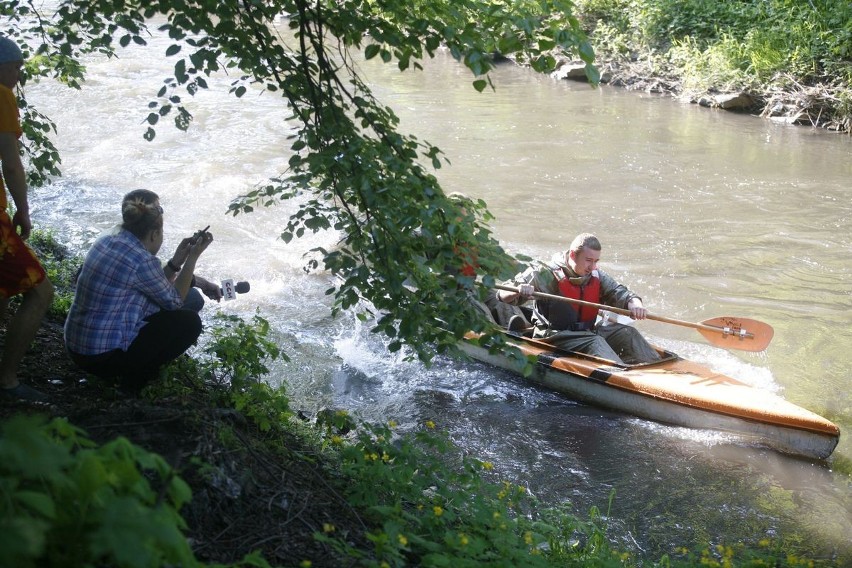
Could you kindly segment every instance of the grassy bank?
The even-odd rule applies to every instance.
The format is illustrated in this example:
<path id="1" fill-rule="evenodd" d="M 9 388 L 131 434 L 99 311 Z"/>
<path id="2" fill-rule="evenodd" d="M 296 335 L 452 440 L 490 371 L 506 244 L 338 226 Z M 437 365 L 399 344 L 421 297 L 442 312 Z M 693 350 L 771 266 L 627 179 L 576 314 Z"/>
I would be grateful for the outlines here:
<path id="1" fill-rule="evenodd" d="M 597 63 L 608 82 L 628 87 L 667 92 L 691 101 L 713 106 L 716 93 L 746 93 L 752 102 L 745 110 L 781 121 L 814 126 L 845 133 L 852 131 L 852 3 L 835 0 L 749 0 L 730 2 L 707 0 L 576 0 L 577 15 L 595 47 Z"/>
<path id="2" fill-rule="evenodd" d="M 25 380 L 52 396 L 49 407 L 28 407 L 5 401 L 0 406 L 0 566 L 102 566 L 133 567 L 178 566 L 398 567 L 405 566 L 807 566 L 832 565 L 801 558 L 793 544 L 776 541 L 682 548 L 652 562 L 615 549 L 607 536 L 607 513 L 594 509 L 584 518 L 539 503 L 524 488 L 504 479 L 491 463 L 465 454 L 431 421 L 402 433 L 395 423 L 362 424 L 343 410 L 329 410 L 307 418 L 292 409 L 285 386 L 274 390 L 264 382 L 269 361 L 283 354 L 268 338 L 269 324 L 259 315 L 250 320 L 220 315 L 208 326 L 209 341 L 189 357 L 182 357 L 163 371 L 161 380 L 133 400 L 71 367 L 61 345 L 61 308 L 57 306 L 25 362 Z M 55 275 L 72 274 L 77 258 L 51 258 L 60 266 Z M 41 255 L 61 253 L 62 248 L 48 237 Z"/>

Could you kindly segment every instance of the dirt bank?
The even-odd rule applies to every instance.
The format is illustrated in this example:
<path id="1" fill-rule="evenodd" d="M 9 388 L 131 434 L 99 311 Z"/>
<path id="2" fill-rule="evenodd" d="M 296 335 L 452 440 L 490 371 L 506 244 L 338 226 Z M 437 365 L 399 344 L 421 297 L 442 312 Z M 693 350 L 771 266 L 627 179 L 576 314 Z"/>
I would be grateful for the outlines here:
<path id="1" fill-rule="evenodd" d="M 21 380 L 51 396 L 48 405 L 31 405 L 0 398 L 0 420 L 18 412 L 40 413 L 53 417 L 65 417 L 100 443 L 123 436 L 140 447 L 163 456 L 192 488 L 193 499 L 181 512 L 188 525 L 187 535 L 199 560 L 231 563 L 258 549 L 271 564 L 293 566 L 308 559 L 313 567 L 338 567 L 343 565 L 327 547 L 316 542 L 312 535 L 323 530 L 324 523 L 333 524 L 338 532 L 346 531 L 355 541 L 367 531 L 357 512 L 350 509 L 342 495 L 340 482 L 311 447 L 295 436 L 276 440 L 274 445 L 264 443 L 265 435 L 237 412 L 197 405 L 191 396 L 153 402 L 122 397 L 112 389 L 91 383 L 69 360 L 63 349 L 61 321 L 46 319 L 21 366 Z M 5 328 L 0 326 L 0 345 L 5 337 Z M 226 430 L 229 435 L 225 445 L 221 433 Z M 193 457 L 206 464 L 203 471 Z"/>
<path id="2" fill-rule="evenodd" d="M 746 113 L 767 120 L 780 123 L 825 129 L 829 131 L 848 134 L 852 133 L 852 118 L 843 114 L 842 89 L 840 85 L 801 85 L 791 78 L 784 81 L 785 87 L 768 87 L 737 90 L 727 90 L 721 87 L 704 91 L 687 90 L 674 70 L 663 65 L 653 66 L 638 57 L 632 60 L 620 59 L 601 60 L 597 62 L 602 84 L 614 87 L 660 94 L 687 103 L 734 112 Z M 569 80 L 586 81 L 582 62 L 563 59 L 558 63 L 556 71 L 551 76 L 556 80 Z"/>

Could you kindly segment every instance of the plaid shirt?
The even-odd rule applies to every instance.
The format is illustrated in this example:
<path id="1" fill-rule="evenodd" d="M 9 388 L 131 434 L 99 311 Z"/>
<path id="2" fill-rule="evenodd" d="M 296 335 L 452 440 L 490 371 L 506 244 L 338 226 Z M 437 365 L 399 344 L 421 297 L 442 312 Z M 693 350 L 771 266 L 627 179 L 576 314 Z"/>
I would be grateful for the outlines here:
<path id="1" fill-rule="evenodd" d="M 179 309 L 183 303 L 178 292 L 165 276 L 160 261 L 145 248 L 136 236 L 122 229 L 118 234 L 104 236 L 97 240 L 87 255 L 77 283 L 76 293 L 65 324 L 65 338 L 67 349 L 79 355 L 96 355 L 119 348 L 126 351 L 145 323 L 144 318 L 161 310 Z"/>

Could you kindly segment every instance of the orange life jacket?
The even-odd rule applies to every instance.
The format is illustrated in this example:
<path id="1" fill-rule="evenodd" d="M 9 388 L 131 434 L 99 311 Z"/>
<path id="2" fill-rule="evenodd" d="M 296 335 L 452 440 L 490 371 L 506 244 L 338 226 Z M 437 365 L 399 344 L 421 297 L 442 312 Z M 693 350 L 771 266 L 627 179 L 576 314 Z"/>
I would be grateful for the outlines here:
<path id="1" fill-rule="evenodd" d="M 563 297 L 595 303 L 600 303 L 601 285 L 596 270 L 584 285 L 572 284 L 569 279 L 565 274 L 562 268 L 552 271 L 557 280 L 560 293 Z M 598 313 L 598 308 L 584 305 L 572 304 L 571 306 L 577 314 L 577 322 L 583 323 L 594 324 Z"/>
<path id="2" fill-rule="evenodd" d="M 468 277 L 476 277 L 478 267 L 476 251 L 470 248 L 464 248 L 460 246 L 456 246 L 454 250 L 457 256 L 461 257 L 463 263 L 460 271 L 461 275 Z"/>

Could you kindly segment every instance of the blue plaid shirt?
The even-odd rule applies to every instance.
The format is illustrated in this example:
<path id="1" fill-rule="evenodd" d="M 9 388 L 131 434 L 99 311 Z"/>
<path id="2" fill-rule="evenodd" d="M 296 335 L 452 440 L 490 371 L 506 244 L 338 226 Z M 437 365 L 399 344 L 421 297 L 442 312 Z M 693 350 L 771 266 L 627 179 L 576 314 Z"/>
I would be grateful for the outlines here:
<path id="1" fill-rule="evenodd" d="M 160 261 L 146 249 L 138 238 L 128 231 L 122 230 L 118 234 L 99 237 L 86 257 L 77 284 L 76 293 L 65 324 L 65 339 L 68 350 L 81 355 L 96 355 L 116 349 L 126 350 L 145 324 L 144 318 L 161 310 L 173 310 L 182 307 L 180 294 L 164 274 Z"/>

